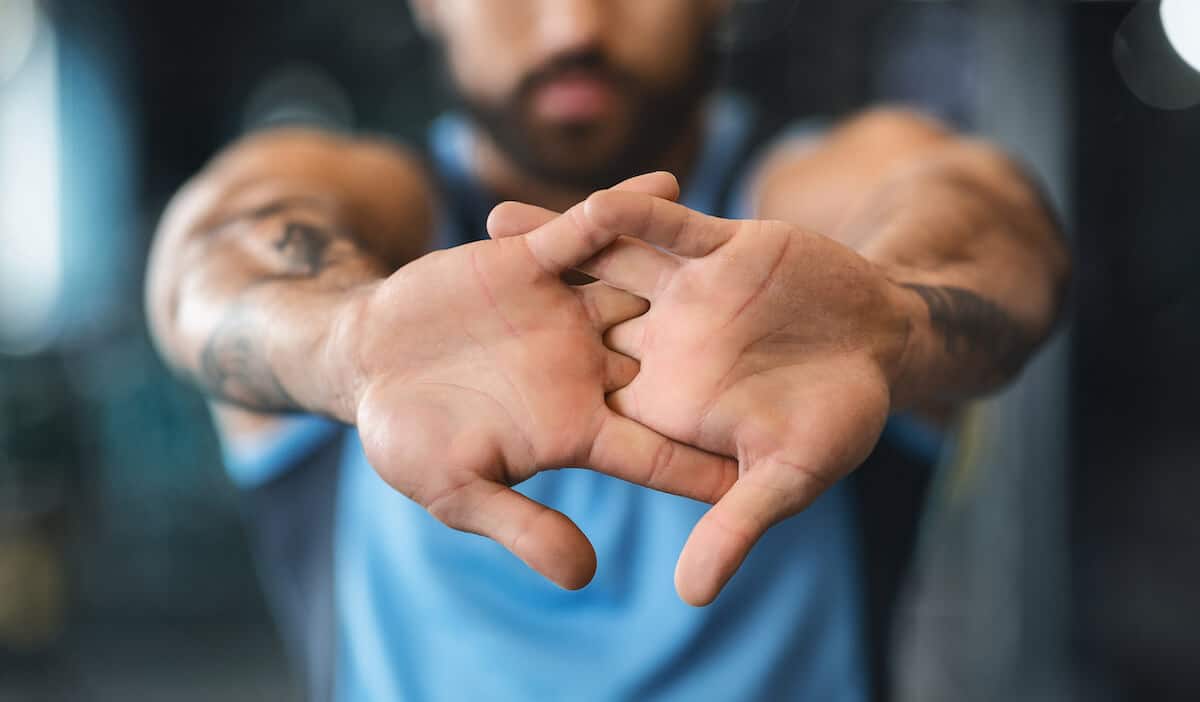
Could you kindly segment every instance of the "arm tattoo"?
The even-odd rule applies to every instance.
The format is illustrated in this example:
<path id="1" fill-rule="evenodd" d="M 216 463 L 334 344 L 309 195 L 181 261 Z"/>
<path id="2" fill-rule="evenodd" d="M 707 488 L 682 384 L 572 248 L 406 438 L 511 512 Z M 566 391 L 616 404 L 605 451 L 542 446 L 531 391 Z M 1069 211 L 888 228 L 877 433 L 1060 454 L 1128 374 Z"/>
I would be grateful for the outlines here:
<path id="1" fill-rule="evenodd" d="M 343 231 L 331 230 L 321 225 L 304 221 L 295 216 L 297 211 L 302 210 L 319 213 L 323 211 L 320 201 L 314 198 L 300 196 L 279 199 L 255 208 L 233 214 L 214 225 L 208 230 L 211 235 L 239 222 L 255 222 L 274 217 L 286 217 L 281 235 L 272 244 L 273 248 L 282 255 L 282 262 L 286 268 L 285 274 L 290 276 L 313 277 L 319 275 L 331 262 L 328 258 L 328 249 L 335 238 L 346 238 Z"/>
<path id="2" fill-rule="evenodd" d="M 1036 342 L 1032 335 L 999 306 L 969 290 L 951 286 L 930 286 L 903 282 L 902 286 L 916 292 L 924 301 L 928 309 L 932 326 L 943 338 L 946 355 L 958 357 L 972 354 L 984 359 L 995 373 L 1006 377 L 1019 369 Z"/>
<path id="3" fill-rule="evenodd" d="M 199 383 L 216 397 L 253 409 L 279 411 L 296 409 L 297 404 L 284 388 L 269 365 L 256 341 L 259 334 L 245 302 L 234 302 L 231 310 L 218 324 L 200 353 Z"/>
<path id="4" fill-rule="evenodd" d="M 255 287 L 263 284 L 320 276 L 337 260 L 329 255 L 334 239 L 344 236 L 338 231 L 295 218 L 284 219 L 282 232 L 270 245 L 280 256 L 276 273 L 258 276 L 241 295 L 240 299 L 234 299 L 223 317 L 216 325 L 200 352 L 197 384 L 215 397 L 252 409 L 264 411 L 288 411 L 297 409 L 298 405 L 283 386 L 266 357 L 260 343 L 266 322 L 261 314 L 255 314 L 255 302 L 245 296 Z M 306 202 L 280 201 L 247 213 L 243 217 L 258 219 L 285 214 L 288 209 Z"/>
<path id="5" fill-rule="evenodd" d="M 303 222 L 291 221 L 286 223 L 282 237 L 274 243 L 274 248 L 283 255 L 290 269 L 306 276 L 315 276 L 321 273 L 328 263 L 326 256 L 332 237 L 327 231 L 317 226 Z"/>

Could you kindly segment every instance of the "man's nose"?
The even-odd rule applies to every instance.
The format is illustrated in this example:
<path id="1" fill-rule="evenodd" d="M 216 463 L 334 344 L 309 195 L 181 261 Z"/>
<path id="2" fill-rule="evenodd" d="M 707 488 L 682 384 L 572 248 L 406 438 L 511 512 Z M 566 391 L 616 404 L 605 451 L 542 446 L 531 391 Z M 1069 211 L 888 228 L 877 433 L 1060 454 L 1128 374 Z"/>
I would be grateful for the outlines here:
<path id="1" fill-rule="evenodd" d="M 605 25 L 604 18 L 604 6 L 608 0 L 544 0 L 540 7 L 538 30 L 541 46 L 547 57 L 578 52 L 598 47 L 602 42 Z"/>

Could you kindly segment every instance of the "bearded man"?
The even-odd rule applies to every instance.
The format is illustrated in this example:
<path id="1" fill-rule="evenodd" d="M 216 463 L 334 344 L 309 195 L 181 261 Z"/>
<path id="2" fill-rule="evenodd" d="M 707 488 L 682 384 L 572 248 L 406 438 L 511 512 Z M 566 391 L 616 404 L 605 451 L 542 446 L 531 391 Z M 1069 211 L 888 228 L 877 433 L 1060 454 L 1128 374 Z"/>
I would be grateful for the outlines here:
<path id="1" fill-rule="evenodd" d="M 211 397 L 233 479 L 248 492 L 266 548 L 263 567 L 285 635 L 301 649 L 314 697 L 348 700 L 711 699 L 863 700 L 867 693 L 855 504 L 841 479 L 859 466 L 902 413 L 937 414 L 1011 379 L 1053 326 L 1069 264 L 1056 225 L 1030 179 L 1000 151 L 910 112 L 878 107 L 826 128 L 800 122 L 765 138 L 744 102 L 712 91 L 714 33 L 729 7 L 720 0 L 413 0 L 416 17 L 441 50 L 464 109 L 436 120 L 427 152 L 381 141 L 293 128 L 256 133 L 230 146 L 180 191 L 163 217 L 148 273 L 148 306 L 157 343 L 169 362 Z"/>

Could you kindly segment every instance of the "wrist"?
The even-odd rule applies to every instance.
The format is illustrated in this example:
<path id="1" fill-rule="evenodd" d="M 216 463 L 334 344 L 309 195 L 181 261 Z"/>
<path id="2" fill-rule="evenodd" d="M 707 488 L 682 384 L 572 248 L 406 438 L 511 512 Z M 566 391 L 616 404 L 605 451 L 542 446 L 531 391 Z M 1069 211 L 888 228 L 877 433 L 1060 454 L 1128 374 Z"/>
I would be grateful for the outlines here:
<path id="1" fill-rule="evenodd" d="M 888 276 L 888 298 L 895 315 L 902 320 L 903 340 L 890 366 L 886 370 L 888 377 L 893 411 L 906 410 L 925 405 L 931 399 L 932 381 L 928 373 L 931 345 L 933 341 L 928 311 L 921 298 L 911 287 Z"/>
<path id="2" fill-rule="evenodd" d="M 324 412 L 347 424 L 355 424 L 359 403 L 368 383 L 370 374 L 364 359 L 364 346 L 365 331 L 370 318 L 370 303 L 382 281 L 374 281 L 348 288 L 339 295 L 334 305 L 330 322 L 326 328 L 321 350 L 321 371 L 319 376 L 325 380 L 327 394 L 322 403 Z"/>

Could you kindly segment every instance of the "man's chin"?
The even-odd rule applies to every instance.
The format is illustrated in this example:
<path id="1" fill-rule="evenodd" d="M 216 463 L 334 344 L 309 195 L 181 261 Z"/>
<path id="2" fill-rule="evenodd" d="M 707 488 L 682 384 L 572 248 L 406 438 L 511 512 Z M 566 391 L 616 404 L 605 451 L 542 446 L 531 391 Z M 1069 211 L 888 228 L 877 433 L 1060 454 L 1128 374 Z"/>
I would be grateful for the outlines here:
<path id="1" fill-rule="evenodd" d="M 667 145 L 663 139 L 648 138 L 642 130 L 661 131 L 661 125 L 645 124 L 634 116 L 635 110 L 631 107 L 614 110 L 611 117 L 601 120 L 550 123 L 536 119 L 524 109 L 517 114 L 477 109 L 475 113 L 479 123 L 491 136 L 495 144 L 524 172 L 542 183 L 587 192 L 609 187 L 623 179 L 649 169 L 658 164 Z M 669 119 L 669 115 L 655 115 L 655 119 Z"/>
<path id="2" fill-rule="evenodd" d="M 629 135 L 610 132 L 606 134 L 580 131 L 574 134 L 559 133 L 553 138 L 538 139 L 538 143 L 531 144 L 528 154 L 537 163 L 527 163 L 541 176 L 549 175 L 563 184 L 591 189 L 610 186 L 614 182 L 612 178 L 629 169 L 631 157 L 628 147 Z"/>

